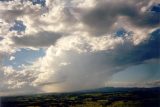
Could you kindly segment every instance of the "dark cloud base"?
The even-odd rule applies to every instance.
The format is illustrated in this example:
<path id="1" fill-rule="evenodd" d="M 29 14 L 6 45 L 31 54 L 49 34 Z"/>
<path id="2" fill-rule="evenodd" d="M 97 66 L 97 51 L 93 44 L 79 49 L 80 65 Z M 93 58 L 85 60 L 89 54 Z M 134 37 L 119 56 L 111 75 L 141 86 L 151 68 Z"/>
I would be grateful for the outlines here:
<path id="1" fill-rule="evenodd" d="M 117 21 L 119 16 L 126 16 L 131 23 L 136 26 L 144 28 L 152 28 L 156 27 L 160 25 L 160 13 L 158 13 L 159 9 L 159 4 L 158 6 L 154 6 L 150 9 L 148 9 L 148 11 L 142 13 L 141 11 L 140 13 L 140 8 L 139 8 L 135 5 L 137 4 L 141 1 L 136 1 L 132 3 L 129 2 L 124 0 L 124 2 L 108 2 L 100 3 L 97 5 L 92 9 L 88 11 L 84 15 L 82 19 L 82 22 L 87 26 L 89 30 L 97 35 L 101 35 L 109 32 L 113 30 L 114 30 L 113 26 L 116 21 Z M 145 0 L 142 0 L 142 4 L 144 1 Z M 146 0 L 146 2 L 150 2 L 147 0 Z"/>

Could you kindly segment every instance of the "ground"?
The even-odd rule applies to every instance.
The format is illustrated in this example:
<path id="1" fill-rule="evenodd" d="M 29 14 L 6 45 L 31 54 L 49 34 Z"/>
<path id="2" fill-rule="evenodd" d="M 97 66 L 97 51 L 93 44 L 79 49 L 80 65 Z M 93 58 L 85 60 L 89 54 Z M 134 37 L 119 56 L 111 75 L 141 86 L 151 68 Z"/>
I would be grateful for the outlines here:
<path id="1" fill-rule="evenodd" d="M 4 107 L 160 107 L 160 92 L 159 88 L 157 89 L 151 89 L 131 90 L 126 91 L 106 92 L 84 92 L 64 93 L 54 93 L 42 94 L 28 95 L 22 96 L 2 97 L 1 99 L 2 101 L 1 106 Z"/>

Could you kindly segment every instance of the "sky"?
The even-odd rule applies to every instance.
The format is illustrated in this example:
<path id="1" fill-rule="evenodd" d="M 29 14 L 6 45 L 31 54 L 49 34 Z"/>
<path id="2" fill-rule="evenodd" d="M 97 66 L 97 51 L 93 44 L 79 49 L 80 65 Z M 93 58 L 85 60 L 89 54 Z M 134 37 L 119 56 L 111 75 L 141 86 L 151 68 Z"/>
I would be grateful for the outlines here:
<path id="1" fill-rule="evenodd" d="M 26 94 L 42 93 L 53 92 L 67 92 L 104 87 L 160 87 L 160 27 L 160 0 L 0 0 L 0 82 L 1 80 L 0 89 L 0 96 Z"/>

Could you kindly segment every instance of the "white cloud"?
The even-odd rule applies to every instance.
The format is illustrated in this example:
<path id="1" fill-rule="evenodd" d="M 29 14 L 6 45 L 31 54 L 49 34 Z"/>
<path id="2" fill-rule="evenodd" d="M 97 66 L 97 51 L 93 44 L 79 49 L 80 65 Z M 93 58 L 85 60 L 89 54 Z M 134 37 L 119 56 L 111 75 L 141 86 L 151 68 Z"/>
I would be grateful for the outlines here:
<path id="1" fill-rule="evenodd" d="M 11 61 L 16 59 L 15 58 L 14 56 L 13 56 L 11 56 L 9 60 Z"/>

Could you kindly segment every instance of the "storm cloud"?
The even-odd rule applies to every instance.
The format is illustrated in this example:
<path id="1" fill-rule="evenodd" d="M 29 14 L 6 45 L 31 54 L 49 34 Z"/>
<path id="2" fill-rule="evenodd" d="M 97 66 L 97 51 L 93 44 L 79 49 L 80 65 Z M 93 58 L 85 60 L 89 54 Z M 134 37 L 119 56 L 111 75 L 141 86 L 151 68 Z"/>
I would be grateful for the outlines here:
<path id="1" fill-rule="evenodd" d="M 47 81 L 58 81 L 64 78 L 65 76 L 65 81 L 60 82 L 62 83 L 56 84 L 48 85 L 49 89 L 54 90 L 55 87 L 61 88 L 57 91 L 68 91 L 79 90 L 83 89 L 100 87 L 104 86 L 105 82 L 109 80 L 113 75 L 126 69 L 133 66 L 142 64 L 149 60 L 153 59 L 157 59 L 160 57 L 159 50 L 160 46 L 158 44 L 160 39 L 159 36 L 159 29 L 157 29 L 157 30 L 151 33 L 149 38 L 145 41 L 135 46 L 132 42 L 128 40 L 124 40 L 123 43 L 120 42 L 112 49 L 101 50 L 93 52 L 89 49 L 80 53 L 77 52 L 78 49 L 66 50 L 61 47 L 61 49 L 59 50 L 55 50 L 58 48 L 54 47 L 50 47 L 46 55 L 42 60 L 43 63 L 40 64 L 42 72 L 40 73 L 38 77 L 34 82 L 46 81 L 46 83 L 48 83 Z M 46 65 L 48 69 L 45 69 L 45 71 L 43 71 L 43 67 L 46 68 Z M 81 46 L 80 47 L 76 47 L 76 41 L 74 44 L 76 48 L 80 48 Z M 46 78 L 42 78 L 43 75 L 46 75 Z M 84 44 L 79 44 L 83 47 Z M 38 64 L 42 61 L 38 62 L 36 63 Z M 84 45 L 87 46 L 87 44 Z M 53 58 L 52 60 L 50 59 Z"/>
<path id="2" fill-rule="evenodd" d="M 98 3 L 94 8 L 89 10 L 84 14 L 82 18 L 82 22 L 86 25 L 91 32 L 93 31 L 94 32 L 98 35 L 101 35 L 109 32 L 114 30 L 116 25 L 116 22 L 117 24 L 120 17 L 125 17 L 127 22 L 130 23 L 135 26 L 145 28 L 154 28 L 160 25 L 160 14 L 157 14 L 153 12 L 151 12 L 151 9 L 146 6 L 149 5 L 150 0 L 145 0 L 137 1 L 139 0 L 132 1 L 128 1 L 124 0 L 118 1 L 112 0 L 114 1 L 106 1 Z M 147 9 L 143 11 L 142 9 Z"/>

